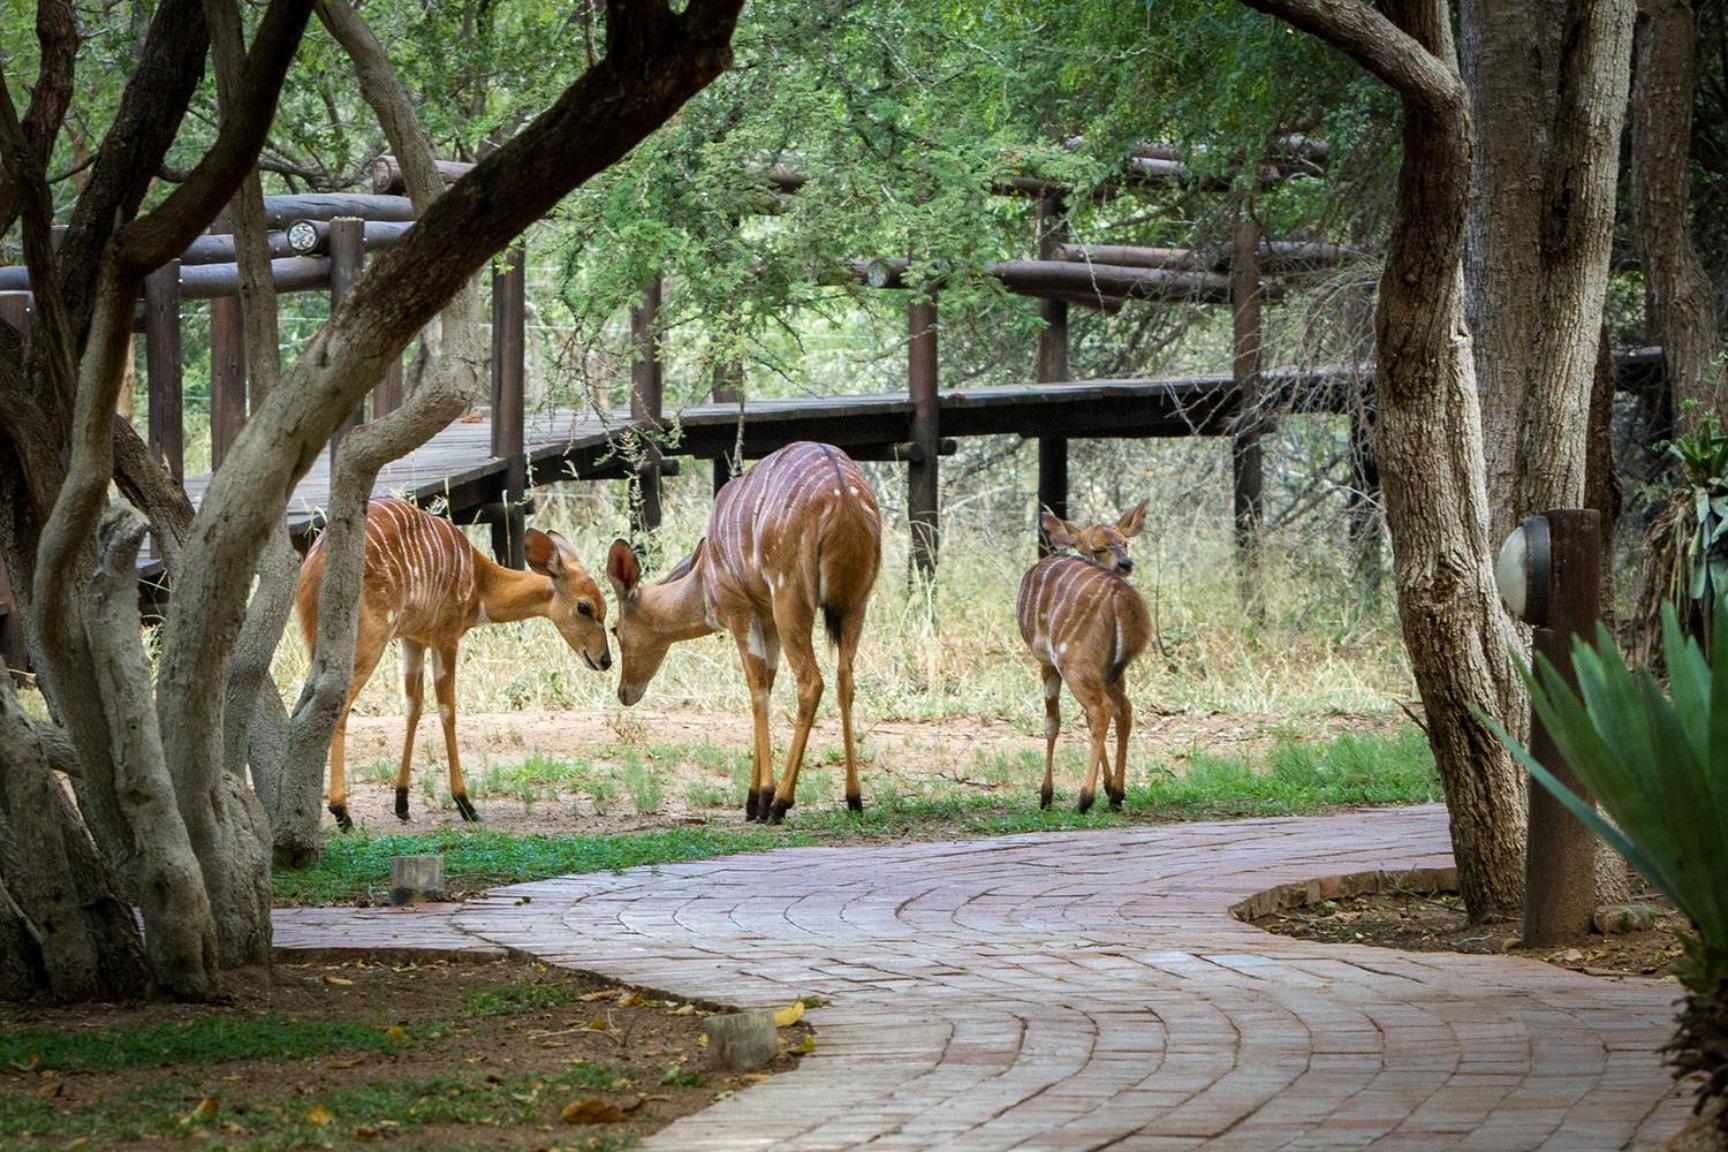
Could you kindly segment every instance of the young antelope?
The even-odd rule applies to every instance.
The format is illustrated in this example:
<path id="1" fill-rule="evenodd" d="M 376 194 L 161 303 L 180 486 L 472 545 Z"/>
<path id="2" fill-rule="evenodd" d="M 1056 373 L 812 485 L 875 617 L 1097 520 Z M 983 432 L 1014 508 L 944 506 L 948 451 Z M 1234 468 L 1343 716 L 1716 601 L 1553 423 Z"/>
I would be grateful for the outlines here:
<path id="1" fill-rule="evenodd" d="M 1124 541 L 1141 530 L 1145 507 L 1144 502 L 1113 526 L 1100 525 L 1080 532 L 1047 512 L 1042 520 L 1048 539 L 1062 547 L 1084 540 L 1102 544 L 1086 551 L 1098 561 L 1062 554 L 1048 556 L 1029 569 L 1021 581 L 1017 602 L 1017 618 L 1021 635 L 1041 667 L 1046 714 L 1046 768 L 1040 796 L 1041 808 L 1052 804 L 1054 748 L 1061 728 L 1060 691 L 1065 683 L 1086 714 L 1091 736 L 1091 753 L 1077 809 L 1084 814 L 1093 805 L 1101 767 L 1111 808 L 1120 809 L 1126 789 L 1126 757 L 1133 713 L 1123 677 L 1129 665 L 1141 654 L 1151 635 L 1151 617 L 1143 598 L 1120 573 L 1132 570 Z M 1112 720 L 1116 728 L 1116 761 L 1113 775 L 1105 745 Z"/>

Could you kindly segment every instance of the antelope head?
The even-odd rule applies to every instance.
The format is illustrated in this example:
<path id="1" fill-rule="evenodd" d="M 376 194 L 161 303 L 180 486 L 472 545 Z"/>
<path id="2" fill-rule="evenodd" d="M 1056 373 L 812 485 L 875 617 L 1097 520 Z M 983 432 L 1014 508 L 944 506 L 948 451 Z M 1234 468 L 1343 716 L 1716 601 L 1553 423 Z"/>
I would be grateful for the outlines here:
<path id="1" fill-rule="evenodd" d="M 618 619 L 612 631 L 618 642 L 622 667 L 617 698 L 627 707 L 639 702 L 673 642 L 706 634 L 713 630 L 706 622 L 699 589 L 687 583 L 702 551 L 701 542 L 691 556 L 674 568 L 661 583 L 645 589 L 639 558 L 626 540 L 615 539 L 607 557 L 607 575 L 618 601 Z"/>
<path id="2" fill-rule="evenodd" d="M 524 553 L 531 570 L 550 579 L 553 593 L 545 613 L 567 643 L 591 670 L 604 671 L 610 669 L 612 661 L 605 629 L 606 604 L 599 587 L 579 561 L 572 546 L 558 533 L 529 529 L 524 538 Z"/>
<path id="3" fill-rule="evenodd" d="M 1144 525 L 1147 503 L 1143 500 L 1113 523 L 1100 523 L 1084 529 L 1045 510 L 1040 523 L 1052 548 L 1071 550 L 1107 570 L 1126 575 L 1133 571 L 1133 561 L 1128 552 L 1128 542 L 1140 534 Z"/>

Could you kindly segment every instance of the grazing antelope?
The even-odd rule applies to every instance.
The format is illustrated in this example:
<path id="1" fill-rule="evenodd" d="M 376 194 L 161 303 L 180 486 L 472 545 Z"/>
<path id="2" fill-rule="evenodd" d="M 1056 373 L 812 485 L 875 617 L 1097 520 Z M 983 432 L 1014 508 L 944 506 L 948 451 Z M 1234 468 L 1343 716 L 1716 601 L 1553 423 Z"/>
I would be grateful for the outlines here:
<path id="1" fill-rule="evenodd" d="M 754 726 L 753 773 L 746 804 L 746 818 L 776 824 L 794 804 L 798 773 L 823 684 L 810 634 L 819 612 L 838 653 L 838 691 L 846 758 L 846 801 L 852 811 L 862 810 L 852 727 L 853 667 L 869 597 L 880 565 L 880 512 L 872 490 L 849 456 L 830 445 L 799 441 L 777 450 L 717 493 L 706 535 L 692 554 L 658 584 L 642 586 L 639 561 L 626 540 L 615 540 L 608 556 L 607 574 L 618 599 L 617 636 L 622 664 L 619 700 L 628 707 L 640 699 L 672 643 L 727 629 L 735 641 L 751 695 Z M 769 734 L 769 699 L 782 646 L 797 680 L 798 718 L 785 769 L 776 791 Z"/>
<path id="2" fill-rule="evenodd" d="M 328 806 L 343 831 L 353 827 L 346 805 L 345 734 L 349 709 L 368 681 L 389 641 L 400 637 L 407 725 L 395 788 L 395 815 L 407 821 L 410 768 L 423 695 L 422 658 L 430 650 L 435 691 L 446 744 L 451 796 L 465 821 L 478 820 L 461 772 L 455 732 L 457 653 L 461 638 L 477 624 L 546 617 L 590 669 L 603 672 L 612 664 L 604 627 L 606 607 L 600 589 L 559 534 L 530 528 L 523 543 L 531 571 L 517 571 L 497 564 L 474 547 L 456 525 L 396 498 L 371 500 L 367 510 L 359 628 L 352 681 L 331 743 Z M 321 539 L 308 551 L 297 586 L 297 612 L 308 653 L 314 649 L 324 559 Z"/>
<path id="3" fill-rule="evenodd" d="M 1140 655 L 1151 635 L 1151 618 L 1143 598 L 1121 574 L 1132 570 L 1124 541 L 1141 531 L 1145 508 L 1144 502 L 1112 526 L 1098 525 L 1081 532 L 1046 511 L 1041 522 L 1052 544 L 1082 548 L 1091 559 L 1057 553 L 1038 562 L 1023 577 L 1016 602 L 1020 633 L 1041 667 L 1046 713 L 1046 769 L 1040 796 L 1041 807 L 1049 807 L 1053 798 L 1053 757 L 1060 726 L 1060 689 L 1065 682 L 1087 715 L 1092 747 L 1077 809 L 1084 814 L 1093 805 L 1101 766 L 1111 809 L 1120 809 L 1125 792 L 1127 747 L 1132 725 L 1132 707 L 1123 680 L 1126 669 Z M 1116 762 L 1113 776 L 1105 747 L 1111 720 L 1116 726 Z"/>

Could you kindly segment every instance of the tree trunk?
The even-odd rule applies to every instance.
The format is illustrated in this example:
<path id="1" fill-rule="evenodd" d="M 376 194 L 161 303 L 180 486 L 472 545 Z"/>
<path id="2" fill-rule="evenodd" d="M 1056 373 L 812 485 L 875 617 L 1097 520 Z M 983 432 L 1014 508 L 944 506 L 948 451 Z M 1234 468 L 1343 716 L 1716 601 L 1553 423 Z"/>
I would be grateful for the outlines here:
<path id="1" fill-rule="evenodd" d="M 1403 150 L 1390 246 L 1382 275 L 1376 324 L 1378 418 L 1375 443 L 1393 552 L 1399 616 L 1415 679 L 1428 717 L 1429 737 L 1447 800 L 1462 895 L 1474 920 L 1504 913 L 1521 903 L 1523 872 L 1523 796 L 1513 760 L 1479 716 L 1497 717 L 1511 726 L 1522 714 L 1520 684 L 1511 657 L 1512 634 L 1494 585 L 1480 413 L 1464 311 L 1464 246 L 1472 157 L 1471 121 L 1444 0 L 1397 0 L 1384 10 L 1320 0 L 1248 0 L 1335 45 L 1399 93 L 1403 109 Z"/>
<path id="2" fill-rule="evenodd" d="M 1688 0 L 1641 0 L 1638 6 L 1635 67 L 1631 109 L 1630 199 L 1636 243 L 1645 276 L 1652 333 L 1663 350 L 1664 377 L 1678 431 L 1692 431 L 1705 412 L 1728 419 L 1728 393 L 1718 361 L 1721 351 L 1711 283 L 1692 243 L 1688 200 L 1695 61 L 1695 15 Z"/>
<path id="3" fill-rule="evenodd" d="M 1467 255 L 1468 310 L 1482 402 L 1490 539 L 1497 542 L 1524 516 L 1548 507 L 1578 507 L 1584 499 L 1587 413 L 1608 269 L 1622 124 L 1629 82 L 1632 0 L 1468 0 L 1461 6 L 1465 70 L 1480 144 L 1472 189 Z"/>

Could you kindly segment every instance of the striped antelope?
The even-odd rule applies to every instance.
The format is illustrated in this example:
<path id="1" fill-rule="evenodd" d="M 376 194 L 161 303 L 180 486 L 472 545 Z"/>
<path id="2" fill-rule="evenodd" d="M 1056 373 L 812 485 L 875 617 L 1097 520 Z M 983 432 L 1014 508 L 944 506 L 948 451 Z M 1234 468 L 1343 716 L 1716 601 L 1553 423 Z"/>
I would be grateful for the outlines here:
<path id="1" fill-rule="evenodd" d="M 457 653 L 461 638 L 477 624 L 546 617 L 590 669 L 603 672 L 612 664 L 604 627 L 606 607 L 600 589 L 580 563 L 569 543 L 556 533 L 530 529 L 523 542 L 531 571 L 517 571 L 497 564 L 474 547 L 456 525 L 396 498 L 374 499 L 368 504 L 359 628 L 352 682 L 331 742 L 327 805 L 343 831 L 351 828 L 345 779 L 345 733 L 349 709 L 368 681 L 389 641 L 400 637 L 407 726 L 395 788 L 395 815 L 407 821 L 410 768 L 423 695 L 423 655 L 430 650 L 435 691 L 447 752 L 451 797 L 465 821 L 478 820 L 461 772 L 455 730 Z M 297 612 L 308 653 L 314 646 L 324 559 L 321 539 L 307 552 L 297 587 Z"/>
<path id="2" fill-rule="evenodd" d="M 1121 574 L 1132 569 L 1123 540 L 1138 533 L 1144 521 L 1144 503 L 1111 526 L 1099 525 L 1080 533 L 1048 512 L 1042 518 L 1047 537 L 1057 546 L 1081 546 L 1097 560 L 1059 554 L 1040 560 L 1023 577 L 1017 598 L 1017 618 L 1022 637 L 1041 666 L 1046 715 L 1046 769 L 1040 796 L 1041 808 L 1052 804 L 1054 749 L 1061 725 L 1059 692 L 1065 682 L 1086 714 L 1093 745 L 1077 808 L 1084 814 L 1093 805 L 1101 766 L 1111 809 L 1120 809 L 1125 792 L 1127 747 L 1132 725 L 1132 708 L 1123 679 L 1126 669 L 1140 655 L 1151 635 L 1150 615 L 1143 598 Z M 1113 776 L 1105 747 L 1112 719 L 1116 728 L 1116 761 Z"/>
<path id="3" fill-rule="evenodd" d="M 658 584 L 643 586 L 639 561 L 626 540 L 613 542 L 606 572 L 619 601 L 616 635 L 623 665 L 618 697 L 626 707 L 639 701 L 671 644 L 726 629 L 735 641 L 751 695 L 754 726 L 753 773 L 746 804 L 746 818 L 776 824 L 794 804 L 799 769 L 823 686 L 811 637 L 818 612 L 837 651 L 837 681 L 846 759 L 846 800 L 853 812 L 862 809 L 852 726 L 853 668 L 869 597 L 880 566 L 880 512 L 872 490 L 849 456 L 829 445 L 799 441 L 772 453 L 718 492 L 706 535 L 692 554 Z M 782 646 L 797 682 L 798 718 L 784 773 L 776 791 L 769 734 L 769 701 Z"/>
<path id="4" fill-rule="evenodd" d="M 1143 500 L 1119 518 L 1115 524 L 1100 523 L 1083 529 L 1046 511 L 1042 514 L 1041 523 L 1046 538 L 1055 551 L 1066 549 L 1107 569 L 1126 575 L 1133 571 L 1133 562 L 1128 551 L 1128 542 L 1142 532 L 1148 502 Z"/>

